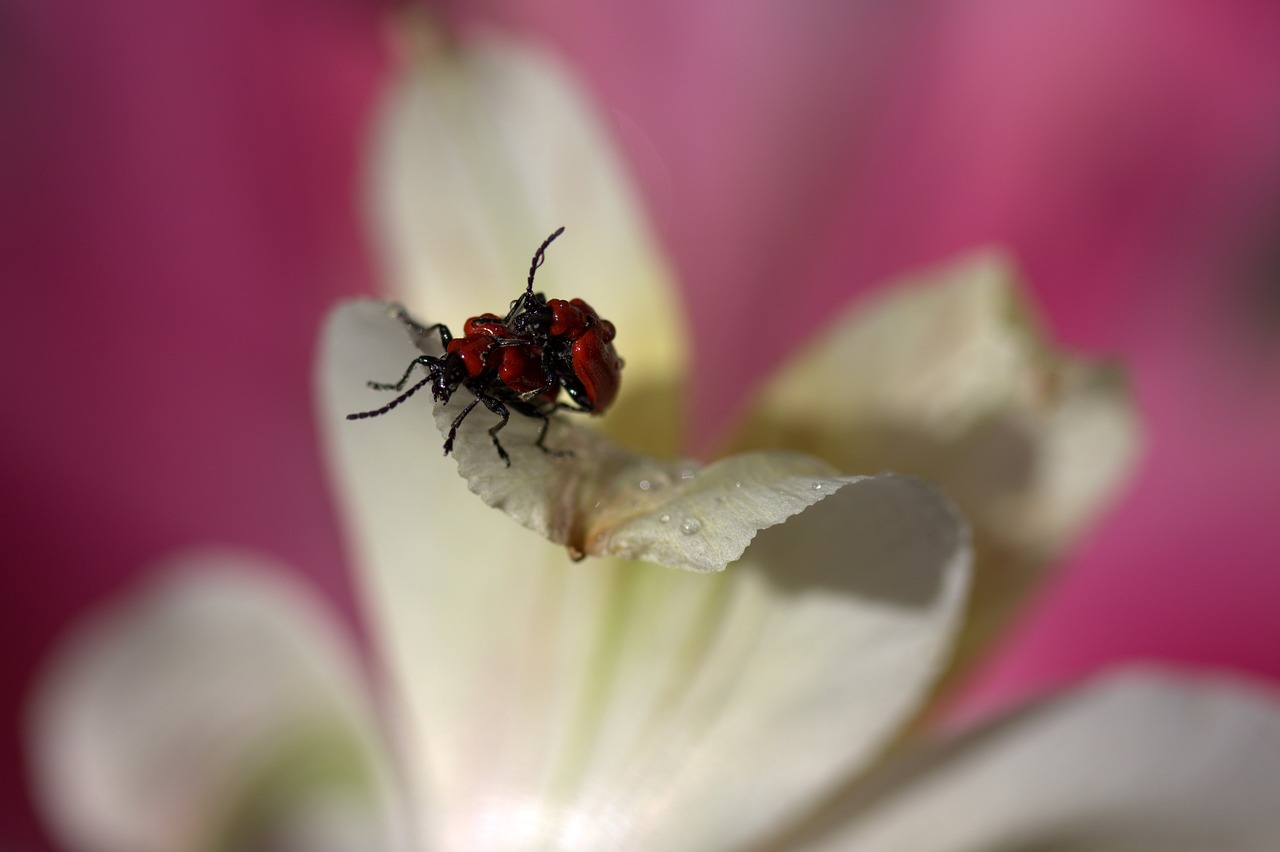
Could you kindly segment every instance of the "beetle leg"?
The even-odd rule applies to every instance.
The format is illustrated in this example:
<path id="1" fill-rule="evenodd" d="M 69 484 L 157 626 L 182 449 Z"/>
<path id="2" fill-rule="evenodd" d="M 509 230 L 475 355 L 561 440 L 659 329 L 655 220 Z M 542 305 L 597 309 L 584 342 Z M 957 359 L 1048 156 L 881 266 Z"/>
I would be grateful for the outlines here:
<path id="1" fill-rule="evenodd" d="M 539 410 L 535 415 L 541 419 L 541 423 L 538 436 L 535 445 L 544 452 L 555 457 L 568 457 L 573 455 L 572 450 L 558 450 L 547 447 L 544 442 L 546 437 L 551 420 L 549 415 Z"/>
<path id="2" fill-rule="evenodd" d="M 546 409 L 521 400 L 507 400 L 506 405 L 517 412 L 527 417 L 539 419 L 541 421 L 535 445 L 545 453 L 557 457 L 566 457 L 574 455 L 571 450 L 557 450 L 546 446 L 545 442 L 550 423 L 550 416 L 555 410 L 554 406 Z"/>
<path id="3" fill-rule="evenodd" d="M 487 396 L 482 396 L 477 399 L 483 402 L 487 408 L 502 418 L 500 422 L 488 430 L 491 439 L 501 459 L 505 462 L 506 466 L 510 468 L 511 462 L 509 456 L 498 439 L 497 433 L 509 423 L 510 413 L 508 409 L 500 400 Z"/>
<path id="4" fill-rule="evenodd" d="M 524 293 L 511 303 L 508 314 L 503 320 L 503 325 L 509 325 L 525 306 L 527 300 L 531 298 L 531 293 Z"/>
<path id="5" fill-rule="evenodd" d="M 559 384 L 553 374 L 543 372 L 547 380 L 544 385 L 534 390 L 524 392 L 519 394 L 521 401 L 527 403 L 531 404 L 545 394 L 557 390 Z"/>
<path id="6" fill-rule="evenodd" d="M 462 411 L 453 421 L 449 432 L 443 447 L 444 455 L 449 455 L 453 448 L 459 427 L 466 417 L 475 407 L 480 400 L 477 398 L 468 404 Z"/>
<path id="7" fill-rule="evenodd" d="M 394 316 L 406 326 L 415 336 L 420 338 L 434 331 L 438 331 L 442 347 L 447 347 L 452 338 L 452 334 L 446 325 L 442 323 L 437 323 L 430 326 L 423 326 L 412 317 L 402 305 L 396 305 L 394 309 Z"/>
<path id="8" fill-rule="evenodd" d="M 367 382 L 368 387 L 375 390 L 387 390 L 400 391 L 406 384 L 415 366 L 421 364 L 430 371 L 433 365 L 440 360 L 432 356 L 420 355 L 412 361 L 399 381 L 392 383 L 384 383 L 372 381 Z"/>

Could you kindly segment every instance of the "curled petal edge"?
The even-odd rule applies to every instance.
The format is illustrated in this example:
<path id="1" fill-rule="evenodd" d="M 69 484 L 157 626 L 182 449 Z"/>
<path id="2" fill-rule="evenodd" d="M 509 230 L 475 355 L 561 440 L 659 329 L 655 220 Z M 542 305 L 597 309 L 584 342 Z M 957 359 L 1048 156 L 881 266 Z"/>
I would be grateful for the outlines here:
<path id="1" fill-rule="evenodd" d="M 783 522 L 845 488 L 876 480 L 880 477 L 845 476 L 818 458 L 792 451 L 756 451 L 728 457 L 707 465 L 687 459 L 660 459 L 630 451 L 592 427 L 584 415 L 558 414 L 552 416 L 545 441 L 550 453 L 536 446 L 542 421 L 514 414 L 500 431 L 490 433 L 502 421 L 477 405 L 456 430 L 452 450 L 460 474 L 479 499 L 554 543 L 564 545 L 576 560 L 587 556 L 635 559 L 701 573 L 718 572 L 740 557 L 759 531 Z M 359 347 L 365 361 L 386 359 L 388 376 L 418 353 L 439 354 L 433 337 L 407 336 L 391 305 L 368 300 L 345 303 L 331 315 L 329 333 L 338 347 Z M 473 400 L 470 394 L 459 392 L 446 404 L 434 403 L 433 418 L 443 441 L 453 430 L 453 423 Z M 511 456 L 508 466 L 494 446 L 495 436 Z M 396 361 L 390 352 L 401 351 L 404 360 Z M 369 395 L 370 409 L 381 398 Z"/>

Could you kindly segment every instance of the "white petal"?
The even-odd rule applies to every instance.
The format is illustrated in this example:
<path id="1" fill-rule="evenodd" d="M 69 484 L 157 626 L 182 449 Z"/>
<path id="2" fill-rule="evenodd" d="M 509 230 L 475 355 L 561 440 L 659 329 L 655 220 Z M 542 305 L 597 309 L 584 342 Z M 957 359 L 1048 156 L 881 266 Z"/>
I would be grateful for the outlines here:
<path id="1" fill-rule="evenodd" d="M 942 482 L 977 526 L 995 538 L 1040 555 L 1053 552 L 1074 537 L 1123 479 L 1135 452 L 1137 436 L 1133 408 L 1115 370 L 1058 352 L 1043 336 L 1023 299 L 1016 271 L 1005 257 L 987 251 L 918 275 L 894 287 L 869 304 L 855 306 L 824 335 L 797 355 L 764 389 L 744 429 L 752 445 L 801 446 L 847 471 L 897 470 Z"/>
<path id="2" fill-rule="evenodd" d="M 813 452 L 845 472 L 892 470 L 937 482 L 974 525 L 979 553 L 972 610 L 961 645 L 962 658 L 977 650 L 1063 548 L 1078 536 L 1124 482 L 1137 454 L 1137 416 L 1118 370 L 1059 352 L 1042 334 L 1023 299 L 1017 273 L 1008 259 L 987 251 L 913 277 L 838 318 L 827 333 L 797 354 L 763 389 L 731 446 L 735 448 L 783 447 Z"/>
<path id="3" fill-rule="evenodd" d="M 851 852 L 966 852 L 977 849 L 1064 849 L 1259 850 L 1280 848 L 1280 697 L 1240 682 L 1130 672 L 1045 703 L 907 759 L 865 783 L 802 836 L 793 837 L 778 848 Z"/>
<path id="4" fill-rule="evenodd" d="M 441 452 L 427 399 L 371 421 L 347 422 L 342 416 L 368 402 L 363 379 L 382 376 L 405 343 L 402 330 L 366 335 L 356 307 L 337 312 L 327 328 L 321 359 L 321 421 L 376 625 L 403 694 L 402 719 L 411 736 L 427 831 L 444 849 L 732 849 L 808 805 L 842 776 L 865 764 L 916 705 L 942 663 L 962 605 L 969 565 L 966 536 L 948 503 L 926 485 L 896 476 L 850 483 L 785 524 L 766 529 L 730 570 L 708 575 L 602 558 L 572 564 L 565 551 L 480 503 Z M 708 490 L 712 506 L 700 519 L 712 534 L 723 513 Z M 518 453 L 512 433 L 513 477 L 538 451 Z"/>
<path id="5" fill-rule="evenodd" d="M 304 590 L 262 560 L 238 552 L 189 552 L 158 566 L 158 578 L 136 596 L 109 605 L 81 625 L 63 642 L 36 688 L 29 719 L 35 794 L 55 833 L 68 848 L 90 852 L 170 852 L 217 847 L 328 850 L 403 848 L 388 820 L 390 792 L 353 662 L 329 618 Z M 346 833 L 327 832 L 325 844 L 289 845 L 290 840 L 315 835 L 320 821 L 332 827 L 337 819 Z"/>
<path id="6" fill-rule="evenodd" d="M 509 466 L 497 452 L 487 429 L 502 422 L 462 389 L 447 405 L 434 405 L 434 419 L 441 436 L 454 435 L 452 455 L 471 490 L 487 503 L 551 541 L 566 546 L 573 555 L 614 556 L 644 560 L 700 572 L 718 571 L 739 557 L 758 531 L 779 523 L 864 478 L 839 476 L 821 460 L 795 452 L 753 453 L 724 459 L 706 467 L 689 460 L 663 460 L 632 452 L 607 437 L 582 426 L 582 418 L 558 415 L 552 421 L 547 444 L 563 455 L 551 455 L 535 446 L 541 421 L 516 413 L 501 431 L 501 441 L 513 460 Z M 352 410 L 378 407 L 388 396 L 359 390 L 368 375 L 389 375 L 414 357 L 413 336 L 380 302 L 349 302 L 334 310 L 325 333 L 332 342 L 338 393 Z M 424 408 L 433 404 L 426 390 L 416 402 Z M 455 432 L 450 422 L 470 410 Z M 381 358 L 382 366 L 362 367 Z M 378 428 L 363 422 L 354 428 Z"/>
<path id="7" fill-rule="evenodd" d="M 420 27 L 411 31 L 410 62 L 389 95 L 375 135 L 372 169 L 372 232 L 381 251 L 391 293 L 413 312 L 458 329 L 466 318 L 485 312 L 502 313 L 523 290 L 533 251 L 558 226 L 566 227 L 537 274 L 537 288 L 554 297 L 581 297 L 618 326 L 618 349 L 626 362 L 621 393 L 614 410 L 628 414 L 604 425 L 622 424 L 655 451 L 671 452 L 679 435 L 674 392 L 683 382 L 685 331 L 669 273 L 613 147 L 586 94 L 558 63 L 529 45 L 496 36 L 478 36 L 459 44 L 442 44 L 438 33 Z"/>

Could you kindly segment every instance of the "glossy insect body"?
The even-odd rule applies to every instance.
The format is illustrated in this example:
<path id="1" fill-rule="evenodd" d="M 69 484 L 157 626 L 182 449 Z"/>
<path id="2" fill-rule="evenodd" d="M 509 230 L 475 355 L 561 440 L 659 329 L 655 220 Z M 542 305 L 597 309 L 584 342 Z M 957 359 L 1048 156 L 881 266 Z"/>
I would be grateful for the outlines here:
<path id="1" fill-rule="evenodd" d="M 537 392 L 548 397 L 547 401 L 554 403 L 556 385 L 548 389 L 549 377 L 543 366 L 543 348 L 531 340 L 514 336 L 497 315 L 488 314 L 468 320 L 464 327 L 464 337 L 449 340 L 446 346 L 447 357 L 455 355 L 462 360 L 468 377 L 482 385 L 489 385 L 494 376 L 509 390 L 520 396 Z"/>
<path id="2" fill-rule="evenodd" d="M 585 399 L 575 397 L 575 388 L 566 383 L 566 389 L 575 400 L 598 412 L 607 409 L 615 399 L 620 385 L 622 363 L 612 344 L 617 332 L 612 323 L 603 319 L 582 299 L 574 299 L 568 302 L 554 298 L 547 303 L 553 317 L 550 333 L 553 339 L 571 341 L 570 360 L 572 371 Z"/>
<path id="3" fill-rule="evenodd" d="M 418 339 L 436 331 L 444 350 L 443 356 L 423 355 L 413 360 L 402 378 L 396 383 L 368 382 L 374 389 L 402 391 L 417 364 L 426 368 L 427 376 L 380 409 L 348 415 L 349 420 L 383 415 L 430 383 L 434 399 L 447 403 L 459 387 L 466 387 L 475 397 L 453 421 L 443 448 L 446 456 L 452 449 L 459 427 L 476 405 L 481 403 L 503 419 L 488 430 L 499 456 L 510 466 L 510 459 L 496 435 L 509 421 L 511 410 L 542 421 L 536 445 L 546 453 L 562 455 L 544 445 L 550 415 L 560 409 L 600 415 L 614 402 L 620 385 L 622 363 L 612 344 L 617 329 L 581 299 L 548 299 L 532 290 L 534 275 L 544 259 L 547 246 L 565 230 L 560 227 L 538 249 L 531 264 L 526 290 L 512 305 L 505 318 L 489 312 L 466 320 L 461 337 L 455 338 L 444 324 L 422 327 L 401 308 L 396 313 Z M 570 404 L 558 401 L 561 388 L 569 395 Z"/>

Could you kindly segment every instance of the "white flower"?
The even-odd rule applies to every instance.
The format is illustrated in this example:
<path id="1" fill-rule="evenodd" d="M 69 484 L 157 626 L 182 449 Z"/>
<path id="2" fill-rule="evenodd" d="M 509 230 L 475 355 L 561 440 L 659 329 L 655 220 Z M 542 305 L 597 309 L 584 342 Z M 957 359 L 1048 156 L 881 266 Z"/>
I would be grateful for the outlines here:
<path id="1" fill-rule="evenodd" d="M 564 630 L 549 638 L 535 619 L 514 623 L 510 605 L 495 597 L 489 612 L 470 612 L 471 641 L 495 651 L 493 633 L 526 636 L 511 660 L 480 660 L 472 647 L 424 648 L 421 676 L 452 650 L 456 671 L 433 673 L 440 690 L 428 711 L 375 694 L 319 606 L 262 560 L 231 551 L 182 554 L 163 566 L 162 580 L 82 626 L 54 659 L 30 713 L 36 792 L 58 840 L 74 852 L 482 850 L 526 849 L 817 850 L 953 852 L 976 850 L 1268 850 L 1280 842 L 1280 702 L 1244 683 L 1128 671 L 946 741 L 909 751 L 862 774 L 876 754 L 864 746 L 843 768 L 843 785 L 796 791 L 792 785 L 834 750 L 884 741 L 886 710 L 914 680 L 894 677 L 893 663 L 913 654 L 872 640 L 849 663 L 850 675 L 829 658 L 838 647 L 822 624 L 784 649 L 757 648 L 749 670 L 716 663 L 742 647 L 695 659 L 650 625 L 651 650 L 636 643 L 653 617 L 653 568 L 633 575 L 634 596 L 592 613 L 593 633 L 571 606 L 596 607 L 589 594 L 559 601 Z M 420 597 L 422 619 L 462 621 Z M 744 694 L 742 680 L 777 684 L 775 695 Z M 803 645 L 822 657 L 826 675 L 794 653 Z M 375 724 L 374 704 L 396 733 Z M 623 602 L 640 604 L 634 615 L 618 611 Z M 672 572 L 690 582 L 715 579 Z M 702 597 L 688 607 L 714 608 Z"/>
<path id="2" fill-rule="evenodd" d="M 562 222 L 571 228 L 538 276 L 547 292 L 584 297 L 617 324 L 626 366 L 621 399 L 600 425 L 611 437 L 559 423 L 551 437 L 577 454 L 556 460 L 531 448 L 532 424 L 517 417 L 504 435 L 514 465 L 503 469 L 478 423 L 467 423 L 453 459 L 444 459 L 427 398 L 373 421 L 349 423 L 341 415 L 370 406 L 364 380 L 395 378 L 416 352 L 401 327 L 370 303 L 344 307 L 329 321 L 320 350 L 318 407 L 379 664 L 364 678 L 325 611 L 266 560 L 227 550 L 178 554 L 137 598 L 110 607 L 66 640 L 33 700 L 30 726 L 36 794 L 68 849 L 111 852 L 241 849 L 303 850 L 952 850 L 1034 848 L 1241 848 L 1280 841 L 1280 711 L 1274 699 L 1238 684 L 1135 675 L 1107 681 L 939 745 L 885 751 L 924 703 L 960 631 L 971 572 L 968 529 L 935 488 L 903 476 L 848 477 L 839 471 L 897 466 L 936 476 L 974 518 L 979 542 L 1011 556 L 990 563 L 1028 578 L 1072 535 L 1114 485 L 1133 449 L 1132 419 L 1110 374 L 1052 353 L 1009 307 L 1015 293 L 1004 265 L 982 258 L 953 268 L 845 321 L 765 391 L 734 444 L 747 451 L 768 441 L 823 454 L 741 454 L 710 466 L 656 461 L 678 447 L 684 335 L 661 264 L 581 94 L 545 59 L 516 45 L 482 41 L 467 48 L 431 49 L 391 105 L 379 139 L 376 208 L 393 293 L 424 319 L 454 321 L 510 302 L 535 243 Z M 1010 430 L 1027 456 L 991 477 Z M 979 598 L 983 619 L 1008 610 L 1012 595 Z M 692 571 L 626 561 L 619 556 L 653 559 Z M 598 556 L 574 564 L 563 545 Z"/>

